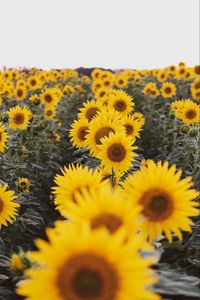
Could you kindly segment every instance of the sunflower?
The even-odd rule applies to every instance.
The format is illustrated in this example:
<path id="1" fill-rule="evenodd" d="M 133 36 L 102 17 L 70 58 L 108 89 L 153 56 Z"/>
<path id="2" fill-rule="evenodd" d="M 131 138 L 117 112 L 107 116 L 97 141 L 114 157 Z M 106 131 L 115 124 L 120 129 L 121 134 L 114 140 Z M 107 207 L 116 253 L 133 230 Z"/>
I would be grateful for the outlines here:
<path id="1" fill-rule="evenodd" d="M 95 94 L 99 88 L 105 87 L 104 86 L 103 81 L 101 79 L 97 79 L 93 81 L 91 88 L 93 93 Z"/>
<path id="2" fill-rule="evenodd" d="M 46 106 L 45 110 L 44 115 L 45 120 L 52 120 L 56 115 L 56 111 L 55 107 L 50 107 L 52 106 L 48 107 L 50 106 Z"/>
<path id="3" fill-rule="evenodd" d="M 159 93 L 156 83 L 152 82 L 150 82 L 144 87 L 143 91 L 145 95 L 146 94 L 152 97 L 156 97 L 160 94 Z"/>
<path id="4" fill-rule="evenodd" d="M 131 112 L 134 106 L 133 98 L 130 96 L 125 92 L 121 90 L 117 90 L 119 91 L 115 91 L 115 94 L 110 96 L 109 103 L 108 102 L 108 107 L 112 108 L 120 113 L 120 114 L 125 115 L 126 115 Z"/>
<path id="5" fill-rule="evenodd" d="M 83 103 L 83 107 L 81 108 L 79 113 L 78 116 L 81 120 L 82 119 L 86 118 L 88 121 L 89 122 L 94 118 L 101 109 L 101 106 L 93 100 L 89 101 Z"/>
<path id="6" fill-rule="evenodd" d="M 141 125 L 142 127 L 145 123 L 145 119 L 143 114 L 139 112 L 137 112 L 132 115 L 132 119 L 135 121 L 138 121 Z"/>
<path id="7" fill-rule="evenodd" d="M 52 88 L 46 88 L 46 89 L 42 91 L 41 96 L 41 100 L 42 104 L 44 104 L 46 106 L 56 106 L 58 102 L 58 96 L 56 94 L 54 89 Z"/>
<path id="8" fill-rule="evenodd" d="M 27 85 L 29 89 L 29 90 L 33 90 L 40 89 L 42 85 L 42 83 L 40 79 L 36 76 L 30 76 L 27 81 Z"/>
<path id="9" fill-rule="evenodd" d="M 185 99 L 187 100 L 183 100 L 175 101 L 175 103 L 172 103 L 171 106 L 175 113 L 176 117 L 177 117 L 182 120 L 183 123 L 188 124 L 192 124 L 199 123 L 200 121 L 200 106 L 196 103 L 190 100 L 191 99 Z"/>
<path id="10" fill-rule="evenodd" d="M 193 98 L 198 100 L 199 98 L 200 100 L 200 79 L 197 78 L 191 85 L 191 94 Z"/>
<path id="11" fill-rule="evenodd" d="M 88 299 L 95 300 L 119 300 L 130 299 L 139 300 L 143 299 L 150 300 L 156 300 L 161 298 L 153 292 L 148 287 L 157 281 L 154 272 L 150 267 L 155 260 L 151 258 L 140 258 L 138 245 L 132 241 L 128 241 L 124 246 L 124 239 L 120 234 L 110 235 L 106 230 L 91 230 L 85 226 L 81 229 L 78 229 L 74 226 L 67 226 L 63 224 L 58 232 L 52 229 L 47 230 L 48 242 L 39 240 L 36 243 L 38 251 L 32 252 L 31 256 L 34 261 L 38 262 L 41 266 L 30 269 L 26 272 L 28 279 L 20 283 L 17 289 L 17 293 L 26 297 L 27 300 L 36 300 L 40 299 L 47 300 L 65 300 L 69 299 L 78 300 L 84 300 Z"/>
<path id="12" fill-rule="evenodd" d="M 20 101 L 24 100 L 26 98 L 27 92 L 26 88 L 23 86 L 17 86 L 14 92 L 14 95 L 17 100 Z"/>
<path id="13" fill-rule="evenodd" d="M 127 86 L 128 84 L 128 80 L 127 76 L 121 73 L 122 74 L 117 75 L 115 79 L 115 85 L 119 88 L 123 88 Z"/>
<path id="14" fill-rule="evenodd" d="M 161 82 L 162 82 L 166 81 L 167 77 L 168 76 L 166 71 L 164 70 L 158 70 L 157 76 L 156 76 L 158 81 Z"/>
<path id="15" fill-rule="evenodd" d="M 128 177 L 123 185 L 124 189 L 125 197 L 132 200 L 135 204 L 139 204 L 143 207 L 142 212 L 144 220 L 142 228 L 152 242 L 164 232 L 171 243 L 172 239 L 172 231 L 177 235 L 179 239 L 182 239 L 181 229 L 183 230 L 191 232 L 191 226 L 192 222 L 189 217 L 195 216 L 199 214 L 199 210 L 195 208 L 198 204 L 194 200 L 200 193 L 193 189 L 192 188 L 191 176 L 181 180 L 182 170 L 176 171 L 176 165 L 169 166 L 168 162 L 163 163 L 159 162 L 156 164 L 151 163 L 146 167 L 141 169 Z"/>
<path id="16" fill-rule="evenodd" d="M 4 152 L 5 150 L 6 144 L 8 140 L 9 137 L 6 131 L 6 129 L 4 125 L 3 126 L 2 122 L 0 122 L 0 153 Z"/>
<path id="17" fill-rule="evenodd" d="M 69 135 L 71 139 L 69 140 L 72 142 L 73 146 L 77 147 L 77 148 L 86 146 L 87 145 L 86 140 L 86 136 L 88 132 L 89 124 L 88 120 L 83 118 L 77 120 L 75 120 L 71 126 L 72 130 L 71 128 Z"/>
<path id="18" fill-rule="evenodd" d="M 62 171 L 62 175 L 56 175 L 54 180 L 57 186 L 53 188 L 53 194 L 55 194 L 55 204 L 62 215 L 66 216 L 68 207 L 68 203 L 72 202 L 76 203 L 77 199 L 77 193 L 81 193 L 86 189 L 89 193 L 93 190 L 97 191 L 104 186 L 108 184 L 108 181 L 102 182 L 101 174 L 97 171 L 92 170 L 87 167 L 83 167 L 79 165 L 76 166 L 72 164 L 68 168 L 64 167 Z"/>
<path id="19" fill-rule="evenodd" d="M 139 138 L 140 136 L 140 132 L 139 134 L 140 130 L 141 132 L 142 126 L 141 122 L 138 121 L 134 119 L 133 115 L 128 115 L 130 116 L 127 116 L 122 119 L 122 123 L 125 129 L 126 133 L 126 135 L 132 137 L 134 139 Z"/>
<path id="20" fill-rule="evenodd" d="M 176 86 L 171 82 L 167 82 L 163 83 L 160 90 L 163 97 L 166 98 L 171 98 L 175 96 L 176 92 Z"/>
<path id="21" fill-rule="evenodd" d="M 97 116 L 90 122 L 89 126 L 88 133 L 86 136 L 86 143 L 87 143 L 90 150 L 91 154 L 96 155 L 99 151 L 99 147 L 101 144 L 101 139 L 106 136 L 110 136 L 109 135 L 112 131 L 113 133 L 123 131 L 121 132 L 125 132 L 125 130 L 120 119 L 119 113 L 111 109 L 109 111 L 105 109 L 98 113 Z"/>
<path id="22" fill-rule="evenodd" d="M 86 191 L 81 194 L 77 195 L 77 206 L 73 203 L 70 204 L 68 214 L 68 218 L 80 226 L 85 223 L 88 223 L 91 229 L 97 229 L 103 226 L 112 234 L 116 232 L 119 229 L 123 228 L 123 230 L 127 231 L 127 237 L 135 233 L 139 228 L 139 218 L 140 206 L 133 206 L 132 201 L 123 199 L 122 194 L 118 191 L 110 189 L 112 188 L 108 186 L 103 189 L 99 190 L 99 192 L 93 191 L 92 190 L 90 194 Z"/>
<path id="23" fill-rule="evenodd" d="M 39 97 L 37 94 L 32 94 L 29 99 L 32 103 L 37 104 L 40 102 Z"/>
<path id="24" fill-rule="evenodd" d="M 108 92 L 108 88 L 102 87 L 100 88 L 95 92 L 95 96 L 97 100 L 98 101 L 100 102 L 98 103 L 102 103 L 104 99 L 105 98 L 106 98 Z"/>
<path id="25" fill-rule="evenodd" d="M 8 226 L 8 223 L 13 223 L 13 219 L 14 221 L 16 218 L 17 213 L 16 210 L 19 206 L 19 204 L 18 204 L 13 201 L 16 197 L 14 194 L 14 191 L 10 190 L 7 190 L 7 185 L 2 186 L 0 183 L 0 230 L 2 226 L 2 225 L 7 226 Z"/>
<path id="26" fill-rule="evenodd" d="M 17 183 L 22 192 L 26 192 L 25 193 L 29 192 L 30 182 L 28 178 L 19 178 L 18 181 L 18 183 Z"/>
<path id="27" fill-rule="evenodd" d="M 25 130 L 27 127 L 29 123 L 29 121 L 32 117 L 32 115 L 30 111 L 26 106 L 22 107 L 18 106 L 16 106 L 14 107 L 9 109 L 8 113 L 9 117 L 9 127 L 12 129 L 18 129 Z"/>
<path id="28" fill-rule="evenodd" d="M 97 156 L 101 161 L 102 165 L 106 167 L 105 168 L 111 172 L 114 171 L 127 171 L 132 165 L 133 158 L 137 155 L 132 151 L 136 149 L 137 148 L 132 146 L 133 142 L 132 138 L 128 136 L 128 137 L 122 132 L 123 133 L 118 133 L 116 134 L 110 133 L 109 137 L 106 137 L 102 139 L 102 143 L 99 147 L 100 150 Z"/>
<path id="29" fill-rule="evenodd" d="M 94 80 L 95 78 L 95 80 L 100 78 L 100 73 L 101 75 L 102 70 L 101 70 L 97 68 L 93 70 L 91 75 Z"/>

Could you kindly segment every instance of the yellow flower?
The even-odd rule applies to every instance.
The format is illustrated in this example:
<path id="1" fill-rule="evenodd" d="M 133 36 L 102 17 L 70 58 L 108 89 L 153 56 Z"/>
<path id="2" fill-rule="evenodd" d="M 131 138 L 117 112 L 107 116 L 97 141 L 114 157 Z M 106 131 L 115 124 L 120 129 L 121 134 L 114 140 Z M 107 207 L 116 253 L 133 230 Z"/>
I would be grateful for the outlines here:
<path id="1" fill-rule="evenodd" d="M 48 88 L 44 90 L 43 90 L 41 94 L 41 101 L 43 105 L 44 103 L 44 105 L 49 107 L 50 106 L 56 106 L 58 104 L 58 100 L 59 100 L 58 96 L 55 91 L 56 90 L 52 88 Z"/>
<path id="2" fill-rule="evenodd" d="M 164 82 L 167 78 L 168 76 L 166 71 L 164 70 L 159 70 L 156 77 L 158 78 L 156 79 L 160 82 Z"/>
<path id="3" fill-rule="evenodd" d="M 127 86 L 128 84 L 128 79 L 126 74 L 120 73 L 120 74 L 116 76 L 115 81 L 115 85 L 119 88 L 123 88 Z"/>
<path id="4" fill-rule="evenodd" d="M 9 138 L 9 137 L 6 131 L 5 127 L 2 123 L 1 121 L 0 123 L 0 153 L 5 151 L 6 144 Z"/>
<path id="5" fill-rule="evenodd" d="M 122 123 L 125 129 L 126 133 L 126 135 L 132 137 L 134 139 L 141 137 L 139 132 L 141 131 L 143 125 L 141 121 L 135 120 L 135 117 L 132 115 L 128 115 L 130 116 L 127 116 L 122 119 Z"/>
<path id="6" fill-rule="evenodd" d="M 54 180 L 57 186 L 53 188 L 53 193 L 55 196 L 55 204 L 60 212 L 63 216 L 67 215 L 68 203 L 77 201 L 77 193 L 81 193 L 86 189 L 89 193 L 93 190 L 97 192 L 100 188 L 109 183 L 106 181 L 102 182 L 101 174 L 97 171 L 92 170 L 87 167 L 78 166 L 80 165 L 74 166 L 72 163 L 68 168 L 64 167 L 62 171 L 62 175 L 56 175 Z"/>
<path id="7" fill-rule="evenodd" d="M 73 146 L 77 147 L 77 148 L 86 146 L 87 145 L 86 140 L 86 136 L 88 132 L 89 124 L 88 120 L 83 118 L 81 118 L 79 119 L 74 121 L 72 125 L 71 126 L 72 130 L 71 128 L 69 135 L 71 139 L 69 140 L 72 142 Z"/>
<path id="8" fill-rule="evenodd" d="M 74 226 L 60 225 L 59 231 L 51 229 L 47 230 L 48 242 L 39 240 L 36 243 L 38 251 L 31 254 L 33 260 L 39 263 L 42 266 L 33 268 L 26 272 L 28 279 L 20 283 L 17 289 L 17 293 L 26 297 L 27 300 L 67 300 L 65 299 L 84 300 L 88 299 L 95 300 L 120 300 L 131 299 L 138 300 L 142 299 L 157 300 L 161 298 L 148 288 L 157 281 L 154 271 L 150 267 L 155 261 L 155 259 L 149 258 L 142 258 L 139 254 L 141 243 L 136 243 L 128 240 L 125 246 L 124 241 L 124 236 L 119 234 L 111 235 L 103 229 L 93 231 L 85 226 L 79 230 Z"/>
<path id="9" fill-rule="evenodd" d="M 29 192 L 30 183 L 28 178 L 19 178 L 18 181 L 18 185 L 22 191 L 23 192 Z"/>
<path id="10" fill-rule="evenodd" d="M 176 92 L 176 87 L 173 83 L 169 82 L 165 82 L 164 84 L 163 82 L 161 89 L 160 88 L 161 93 L 164 98 L 171 98 L 175 96 Z"/>
<path id="11" fill-rule="evenodd" d="M 118 190 L 112 190 L 111 187 L 107 186 L 97 192 L 92 190 L 90 194 L 86 191 L 81 194 L 77 195 L 77 204 L 71 203 L 69 206 L 68 214 L 68 218 L 80 226 L 87 222 L 92 229 L 97 229 L 101 227 L 104 227 L 112 234 L 121 229 L 127 231 L 127 238 L 131 235 L 135 234 L 139 228 L 139 218 L 140 206 L 133 206 L 132 201 L 124 199 L 122 193 Z"/>
<path id="12" fill-rule="evenodd" d="M 21 255 L 19 255 L 15 253 L 13 254 L 12 254 L 10 262 L 10 266 L 11 270 L 15 271 L 22 270 L 24 269 L 24 265 L 22 260 L 20 256 Z"/>
<path id="13" fill-rule="evenodd" d="M 29 99 L 30 101 L 36 104 L 40 103 L 39 102 L 39 96 L 36 94 L 32 94 Z"/>
<path id="14" fill-rule="evenodd" d="M 42 85 L 42 83 L 40 79 L 36 76 L 30 76 L 27 81 L 27 85 L 29 89 L 29 90 L 33 90 L 40 89 Z"/>
<path id="15" fill-rule="evenodd" d="M 132 110 L 134 106 L 133 98 L 123 91 L 121 90 L 117 90 L 119 91 L 115 91 L 115 94 L 111 95 L 108 103 L 108 108 L 112 108 L 120 113 L 120 114 L 125 115 L 129 114 Z"/>
<path id="16" fill-rule="evenodd" d="M 101 106 L 97 104 L 94 100 L 90 100 L 92 101 L 88 101 L 83 103 L 83 107 L 79 109 L 81 110 L 80 111 L 78 115 L 78 118 L 83 119 L 85 119 L 85 117 L 88 121 L 89 122 L 94 118 L 101 109 Z"/>
<path id="17" fill-rule="evenodd" d="M 14 107 L 9 109 L 8 113 L 9 117 L 9 127 L 12 129 L 16 129 L 25 130 L 29 124 L 29 122 L 32 117 L 32 115 L 30 111 L 26 106 L 23 107 L 17 106 Z"/>
<path id="18" fill-rule="evenodd" d="M 99 146 L 100 146 L 102 142 L 101 141 L 102 138 L 108 136 L 112 131 L 113 133 L 120 132 L 125 132 L 125 129 L 122 124 L 119 113 L 111 109 L 109 110 L 104 109 L 99 113 L 97 115 L 89 124 L 88 134 L 86 136 L 86 143 L 87 143 L 91 153 L 95 156 L 99 151 Z"/>
<path id="19" fill-rule="evenodd" d="M 179 239 L 182 239 L 181 229 L 183 230 L 191 232 L 192 221 L 189 217 L 195 216 L 199 214 L 198 208 L 194 208 L 199 205 L 194 200 L 200 193 L 193 189 L 192 188 L 191 176 L 181 180 L 182 170 L 177 171 L 175 165 L 173 165 L 169 168 L 168 161 L 163 163 L 159 162 L 156 164 L 151 163 L 144 167 L 127 178 L 123 185 L 124 189 L 125 197 L 132 200 L 136 204 L 142 205 L 142 213 L 144 219 L 142 229 L 144 233 L 146 233 L 151 242 L 160 236 L 164 232 L 171 243 L 172 239 L 172 231 L 177 235 Z"/>
<path id="20" fill-rule="evenodd" d="M 177 118 L 181 119 L 183 123 L 188 124 L 192 124 L 199 123 L 200 121 L 200 106 L 196 103 L 190 100 L 191 99 L 185 99 L 187 100 L 183 100 L 175 101 L 175 102 L 171 104 L 171 107 L 174 111 Z"/>
<path id="21" fill-rule="evenodd" d="M 56 115 L 56 111 L 55 107 L 48 106 L 47 105 L 45 109 L 44 116 L 45 120 L 52 120 Z"/>
<path id="22" fill-rule="evenodd" d="M 115 171 L 122 171 L 126 172 L 132 165 L 132 161 L 136 155 L 133 151 L 137 148 L 132 146 L 133 142 L 133 139 L 127 136 L 122 132 L 123 133 L 118 133 L 116 134 L 110 133 L 109 137 L 106 137 L 101 140 L 102 145 L 98 145 L 100 150 L 97 156 L 101 161 L 102 165 L 108 170 L 112 172 L 112 170 Z"/>
<path id="23" fill-rule="evenodd" d="M 7 185 L 2 186 L 0 183 L 0 230 L 2 226 L 2 225 L 7 226 L 8 226 L 8 223 L 11 223 L 11 225 L 16 218 L 17 212 L 16 210 L 19 206 L 20 205 L 13 201 L 16 197 L 14 194 L 14 191 L 10 190 L 7 190 Z"/>
<path id="24" fill-rule="evenodd" d="M 26 87 L 22 86 L 17 86 L 14 92 L 14 94 L 15 98 L 19 101 L 21 101 L 25 99 L 27 95 L 27 92 Z"/>

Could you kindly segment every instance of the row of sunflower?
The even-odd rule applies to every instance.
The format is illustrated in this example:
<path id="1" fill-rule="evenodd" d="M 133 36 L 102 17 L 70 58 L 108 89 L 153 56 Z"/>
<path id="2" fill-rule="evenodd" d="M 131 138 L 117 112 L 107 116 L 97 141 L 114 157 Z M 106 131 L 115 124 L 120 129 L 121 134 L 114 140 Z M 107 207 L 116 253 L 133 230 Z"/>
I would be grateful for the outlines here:
<path id="1" fill-rule="evenodd" d="M 159 271 L 163 261 L 163 254 L 168 253 L 163 245 L 182 245 L 184 254 L 187 237 L 193 238 L 195 223 L 198 213 L 198 179 L 200 178 L 199 157 L 199 130 L 200 110 L 198 102 L 199 96 L 199 66 L 190 69 L 182 61 L 178 67 L 172 66 L 157 70 L 127 70 L 112 72 L 94 68 L 90 78 L 70 69 L 45 71 L 36 69 L 5 70 L 0 73 L 0 102 L 1 106 L 0 143 L 1 160 L 0 167 L 0 223 L 2 242 L 0 249 L 0 271 L 3 275 L 0 290 L 1 298 L 8 300 L 25 298 L 34 300 L 38 299 L 59 300 L 101 300 L 139 299 L 144 300 L 159 299 L 173 293 L 166 291 L 169 281 L 161 282 L 155 268 Z M 187 295 L 198 293 L 197 286 L 188 287 Z"/>

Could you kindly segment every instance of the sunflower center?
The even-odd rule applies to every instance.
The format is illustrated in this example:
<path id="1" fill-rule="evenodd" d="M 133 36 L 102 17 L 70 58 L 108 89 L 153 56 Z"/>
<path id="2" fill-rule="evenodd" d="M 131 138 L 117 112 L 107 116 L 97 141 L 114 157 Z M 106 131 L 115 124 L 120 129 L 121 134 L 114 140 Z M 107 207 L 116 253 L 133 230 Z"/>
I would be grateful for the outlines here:
<path id="1" fill-rule="evenodd" d="M 121 85 L 125 82 L 123 80 L 119 80 L 118 84 L 119 83 Z"/>
<path id="2" fill-rule="evenodd" d="M 132 125 L 128 124 L 127 124 L 125 125 L 124 125 L 126 132 L 127 135 L 131 135 L 133 133 L 134 129 Z"/>
<path id="3" fill-rule="evenodd" d="M 108 127 L 104 127 L 98 130 L 95 135 L 95 141 L 97 145 L 103 144 L 101 142 L 101 140 L 103 137 L 108 137 L 111 132 L 113 132 L 114 134 L 114 130 L 110 127 L 106 126 Z"/>
<path id="4" fill-rule="evenodd" d="M 120 162 L 124 159 L 126 155 L 126 151 L 124 146 L 123 145 L 119 143 L 116 143 L 112 145 L 108 148 L 107 152 L 108 156 L 108 157 L 111 161 L 116 162 Z"/>
<path id="5" fill-rule="evenodd" d="M 194 119 L 196 116 L 196 111 L 192 110 L 188 110 L 186 113 L 186 118 L 189 119 Z"/>
<path id="6" fill-rule="evenodd" d="M 19 124 L 23 124 L 24 120 L 25 119 L 23 114 L 21 113 L 17 113 L 13 118 L 13 120 L 15 123 L 21 125 Z"/>
<path id="7" fill-rule="evenodd" d="M 0 131 L 0 141 L 2 141 L 2 133 Z"/>
<path id="8" fill-rule="evenodd" d="M 87 133 L 88 127 L 86 126 L 82 126 L 78 131 L 78 136 L 79 140 L 84 141 L 86 140 L 86 137 L 85 137 Z"/>
<path id="9" fill-rule="evenodd" d="M 48 103 L 52 102 L 52 96 L 50 94 L 46 94 L 44 97 L 45 101 Z"/>
<path id="10" fill-rule="evenodd" d="M 114 107 L 117 111 L 121 112 L 125 111 L 127 106 L 125 102 L 122 100 L 117 100 L 114 105 Z"/>
<path id="11" fill-rule="evenodd" d="M 141 203 L 143 207 L 143 213 L 145 217 L 151 221 L 161 221 L 166 219 L 171 216 L 171 215 L 173 211 L 173 205 L 171 197 L 166 193 L 162 191 L 155 189 L 156 190 L 151 190 L 145 193 L 144 194 L 141 199 Z"/>
<path id="12" fill-rule="evenodd" d="M 165 89 L 165 93 L 168 94 L 172 93 L 171 92 L 171 88 L 170 87 L 166 87 Z"/>
<path id="13" fill-rule="evenodd" d="M 3 201 L 0 197 L 0 213 L 3 211 L 4 205 Z"/>
<path id="14" fill-rule="evenodd" d="M 86 113 L 86 119 L 87 117 L 88 121 L 91 121 L 94 116 L 96 116 L 96 115 L 99 110 L 99 109 L 95 107 L 92 107 L 88 109 Z"/>
<path id="15" fill-rule="evenodd" d="M 102 91 L 99 96 L 102 98 L 103 97 L 106 95 L 106 92 Z"/>
<path id="16" fill-rule="evenodd" d="M 23 91 L 20 89 L 18 90 L 17 91 L 17 96 L 20 97 L 23 95 Z"/>
<path id="17" fill-rule="evenodd" d="M 51 116 L 53 113 L 53 111 L 51 110 L 47 110 L 46 112 L 46 116 Z"/>
<path id="18" fill-rule="evenodd" d="M 91 223 L 91 228 L 94 229 L 104 226 L 111 232 L 109 233 L 113 233 L 123 224 L 120 218 L 117 216 L 113 214 L 105 214 L 107 213 L 100 215 L 94 218 Z"/>
<path id="19" fill-rule="evenodd" d="M 199 65 L 194 68 L 196 74 L 200 74 L 200 65 Z"/>
<path id="20" fill-rule="evenodd" d="M 200 87 L 200 82 L 197 82 L 194 86 L 195 89 L 199 89 Z"/>
<path id="21" fill-rule="evenodd" d="M 36 80 L 34 79 L 32 79 L 30 83 L 31 83 L 32 86 L 35 86 L 36 84 Z"/>
<path id="22" fill-rule="evenodd" d="M 118 277 L 116 271 L 111 264 L 102 257 L 98 256 L 94 254 L 87 253 L 83 253 L 71 258 L 67 262 L 61 269 L 58 274 L 57 281 L 57 286 L 59 290 L 61 296 L 63 300 L 84 300 L 88 299 L 95 300 L 114 300 L 118 291 L 119 286 Z"/>

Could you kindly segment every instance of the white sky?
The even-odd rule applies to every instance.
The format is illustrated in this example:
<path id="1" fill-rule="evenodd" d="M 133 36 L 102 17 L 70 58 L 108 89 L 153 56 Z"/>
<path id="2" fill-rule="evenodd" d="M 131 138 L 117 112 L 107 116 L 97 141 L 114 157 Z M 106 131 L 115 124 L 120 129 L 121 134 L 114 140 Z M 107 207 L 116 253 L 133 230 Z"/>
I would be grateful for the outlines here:
<path id="1" fill-rule="evenodd" d="M 0 68 L 4 66 L 13 67 L 25 66 L 29 67 L 34 66 L 43 68 L 88 67 L 98 66 L 108 68 L 150 68 L 163 67 L 170 64 L 177 64 L 181 59 L 189 65 L 199 64 L 199 0 L 0 0 Z"/>

